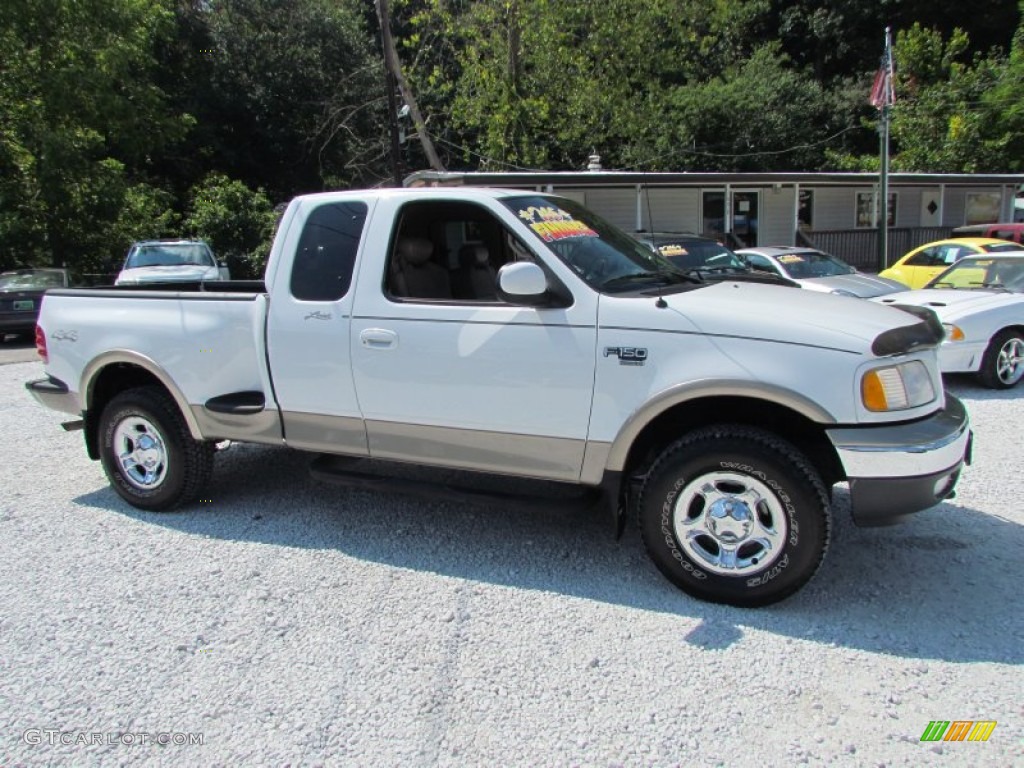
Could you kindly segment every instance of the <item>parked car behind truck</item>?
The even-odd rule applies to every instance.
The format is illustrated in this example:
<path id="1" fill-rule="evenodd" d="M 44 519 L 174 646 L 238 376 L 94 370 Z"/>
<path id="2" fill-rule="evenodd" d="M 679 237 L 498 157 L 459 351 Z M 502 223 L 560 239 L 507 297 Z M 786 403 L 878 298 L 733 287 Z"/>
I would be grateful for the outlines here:
<path id="1" fill-rule="evenodd" d="M 208 284 L 205 291 L 63 290 L 46 296 L 37 335 L 47 377 L 26 384 L 41 403 L 77 416 L 90 457 L 100 460 L 113 487 L 127 502 L 144 509 L 169 510 L 195 499 L 210 479 L 216 441 L 235 440 L 289 446 L 312 453 L 317 476 L 356 483 L 365 481 L 341 455 L 555 481 L 596 492 L 617 518 L 635 513 L 649 555 L 670 581 L 700 599 L 750 606 L 770 604 L 795 592 L 817 572 L 829 542 L 832 486 L 847 481 L 855 521 L 879 525 L 932 506 L 952 493 L 969 452 L 969 419 L 959 400 L 945 393 L 935 357 L 943 330 L 929 309 L 906 310 L 755 282 L 743 274 L 717 277 L 677 270 L 663 257 L 570 200 L 537 193 L 461 187 L 327 193 L 296 198 L 283 216 L 268 262 L 263 291 L 232 283 Z"/>
<path id="2" fill-rule="evenodd" d="M 912 289 L 920 289 L 944 270 L 961 258 L 975 254 L 994 253 L 1016 251 L 1021 247 L 1011 242 L 991 238 L 975 237 L 958 237 L 925 244 L 908 252 L 890 267 L 880 272 L 879 276 L 900 282 Z"/>
<path id="3" fill-rule="evenodd" d="M 226 280 L 230 279 L 228 268 L 216 260 L 208 244 L 199 240 L 155 240 L 134 243 L 129 250 L 123 267 L 115 281 L 115 285 L 139 285 L 164 282 L 192 282 Z"/>
<path id="4" fill-rule="evenodd" d="M 793 281 L 804 289 L 839 295 L 867 298 L 906 290 L 906 286 L 894 280 L 862 273 L 837 257 L 812 248 L 785 246 L 763 246 L 752 248 L 742 249 L 736 253 L 755 271 L 782 276 Z"/>
<path id="5" fill-rule="evenodd" d="M 921 290 L 907 291 L 877 299 L 883 303 L 899 306 L 925 306 L 936 312 L 947 332 L 938 354 L 942 373 L 973 373 L 982 385 L 996 389 L 1007 389 L 1018 385 L 1024 378 L 1024 250 L 964 257 L 938 275 Z"/>
<path id="6" fill-rule="evenodd" d="M 23 268 L 0 273 L 0 342 L 8 334 L 32 334 L 35 327 L 43 296 L 47 289 L 72 286 L 72 279 L 68 270 L 61 268 Z"/>

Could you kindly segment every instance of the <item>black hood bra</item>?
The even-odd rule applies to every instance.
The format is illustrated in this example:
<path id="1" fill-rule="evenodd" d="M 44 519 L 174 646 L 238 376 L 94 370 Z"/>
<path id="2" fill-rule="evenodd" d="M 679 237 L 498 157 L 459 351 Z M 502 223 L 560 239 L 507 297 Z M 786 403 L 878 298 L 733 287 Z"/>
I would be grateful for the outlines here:
<path id="1" fill-rule="evenodd" d="M 906 354 L 920 349 L 936 346 L 943 340 L 945 334 L 942 324 L 934 311 L 926 307 L 912 305 L 886 304 L 919 318 L 920 322 L 884 331 L 876 337 L 872 344 L 871 350 L 876 356 L 885 357 Z"/>

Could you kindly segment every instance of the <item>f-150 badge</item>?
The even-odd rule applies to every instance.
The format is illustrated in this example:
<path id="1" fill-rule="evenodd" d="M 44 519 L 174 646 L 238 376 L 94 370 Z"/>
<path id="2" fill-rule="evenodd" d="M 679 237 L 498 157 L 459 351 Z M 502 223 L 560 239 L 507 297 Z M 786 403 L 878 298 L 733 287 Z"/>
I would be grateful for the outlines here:
<path id="1" fill-rule="evenodd" d="M 648 356 L 648 351 L 646 348 L 624 347 L 606 347 L 604 350 L 604 357 L 617 356 L 620 365 L 643 366 Z"/>

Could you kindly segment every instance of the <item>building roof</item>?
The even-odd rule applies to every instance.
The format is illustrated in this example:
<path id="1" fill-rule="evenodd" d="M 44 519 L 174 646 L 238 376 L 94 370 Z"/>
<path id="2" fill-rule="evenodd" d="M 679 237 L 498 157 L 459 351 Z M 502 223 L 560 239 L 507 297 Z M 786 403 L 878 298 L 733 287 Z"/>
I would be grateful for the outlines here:
<path id="1" fill-rule="evenodd" d="M 871 186 L 879 182 L 879 174 L 859 172 L 781 172 L 759 173 L 592 171 L 440 172 L 431 170 L 412 173 L 405 180 L 405 186 L 527 186 L 550 185 L 562 187 L 597 186 L 701 186 L 798 184 L 821 186 Z M 889 173 L 888 180 L 889 186 L 905 186 L 938 185 L 961 186 L 1024 185 L 1024 174 L 950 174 L 928 173 Z"/>

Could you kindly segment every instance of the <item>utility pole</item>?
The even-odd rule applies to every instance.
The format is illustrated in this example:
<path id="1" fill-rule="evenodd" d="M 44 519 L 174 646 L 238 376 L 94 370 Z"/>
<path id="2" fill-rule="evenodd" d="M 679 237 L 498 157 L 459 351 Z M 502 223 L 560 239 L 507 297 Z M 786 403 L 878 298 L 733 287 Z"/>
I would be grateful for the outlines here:
<path id="1" fill-rule="evenodd" d="M 385 76 L 385 84 L 387 95 L 387 104 L 389 129 L 390 157 L 394 186 L 403 187 L 403 168 L 401 148 L 400 144 L 396 97 L 396 82 L 390 71 L 386 67 Z"/>
<path id="2" fill-rule="evenodd" d="M 445 169 L 427 132 L 425 124 L 412 91 L 401 72 L 401 67 L 390 29 L 390 18 L 387 0 L 375 0 L 376 9 L 381 30 L 383 54 L 389 82 L 388 90 L 390 115 L 389 119 L 392 123 L 392 152 L 394 153 L 398 144 L 397 127 L 397 116 L 394 103 L 395 83 L 398 88 L 406 105 L 407 105 L 425 154 L 431 167 L 435 170 L 443 172 Z M 399 164 L 393 159 L 393 168 Z M 400 177 L 396 182 L 401 185 Z M 396 175 L 401 171 L 395 169 Z"/>
<path id="3" fill-rule="evenodd" d="M 880 163 L 879 200 L 875 208 L 879 213 L 878 226 L 878 268 L 880 272 L 888 267 L 888 247 L 889 195 L 888 191 L 889 161 L 889 135 L 890 109 L 894 101 L 893 79 L 894 73 L 890 28 L 885 29 L 885 44 L 883 58 L 872 88 L 870 103 L 879 108 Z"/>

